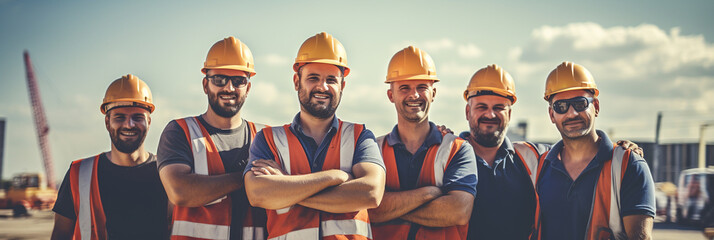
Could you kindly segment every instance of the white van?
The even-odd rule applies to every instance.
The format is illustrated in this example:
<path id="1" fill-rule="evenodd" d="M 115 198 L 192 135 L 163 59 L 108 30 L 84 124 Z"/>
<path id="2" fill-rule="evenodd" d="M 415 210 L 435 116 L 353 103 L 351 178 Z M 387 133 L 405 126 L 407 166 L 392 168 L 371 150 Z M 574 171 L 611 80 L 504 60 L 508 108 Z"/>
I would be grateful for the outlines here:
<path id="1" fill-rule="evenodd" d="M 710 202 L 710 194 L 714 193 L 707 185 L 714 185 L 714 168 L 697 168 L 684 170 L 680 173 L 677 188 L 677 222 L 679 223 L 700 225 L 702 224 L 703 212 Z"/>

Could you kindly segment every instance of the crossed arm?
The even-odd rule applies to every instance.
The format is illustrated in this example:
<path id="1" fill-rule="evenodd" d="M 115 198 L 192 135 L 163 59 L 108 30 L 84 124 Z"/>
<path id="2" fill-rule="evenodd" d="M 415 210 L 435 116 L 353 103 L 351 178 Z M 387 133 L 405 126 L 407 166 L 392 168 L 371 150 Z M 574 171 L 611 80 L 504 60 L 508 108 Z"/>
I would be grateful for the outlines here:
<path id="1" fill-rule="evenodd" d="M 240 189 L 243 185 L 242 173 L 238 172 L 228 173 L 220 175 L 203 175 L 192 173 L 190 166 L 183 164 L 171 164 L 163 167 L 159 172 L 160 178 L 170 201 L 177 206 L 188 207 L 196 207 L 205 205 L 225 196 L 231 192 Z"/>
<path id="2" fill-rule="evenodd" d="M 278 168 L 275 162 L 271 160 L 257 160 L 252 163 L 254 167 L 245 174 L 246 190 L 248 198 L 252 205 L 268 209 L 279 209 L 297 204 L 307 207 L 333 213 L 342 213 L 377 207 L 382 199 L 385 177 L 384 171 L 380 166 L 373 163 L 366 162 L 355 164 L 352 168 L 354 179 L 346 172 L 335 169 L 300 175 L 285 175 Z"/>
<path id="3" fill-rule="evenodd" d="M 425 186 L 417 189 L 397 192 L 386 192 L 382 203 L 378 208 L 370 210 L 370 220 L 373 222 L 386 222 L 398 218 L 424 226 L 435 227 L 443 227 L 468 224 L 474 199 L 473 195 L 467 192 L 458 190 L 453 190 L 443 195 L 440 189 L 435 186 Z"/>

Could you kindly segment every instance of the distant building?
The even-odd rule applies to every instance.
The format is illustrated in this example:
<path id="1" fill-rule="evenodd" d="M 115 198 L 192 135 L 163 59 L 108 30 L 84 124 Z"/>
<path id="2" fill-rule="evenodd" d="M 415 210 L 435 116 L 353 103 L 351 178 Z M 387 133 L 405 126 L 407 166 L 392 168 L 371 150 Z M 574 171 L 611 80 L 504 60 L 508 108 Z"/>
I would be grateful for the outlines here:
<path id="1" fill-rule="evenodd" d="M 644 149 L 644 156 L 649 166 L 654 178 L 655 182 L 662 182 L 666 181 L 675 183 L 679 177 L 679 173 L 684 170 L 698 167 L 698 156 L 699 146 L 697 142 L 687 143 L 670 143 L 660 144 L 659 150 L 660 149 L 658 169 L 654 169 L 655 145 L 651 142 L 635 142 Z M 706 155 L 706 166 L 714 165 L 714 145 L 711 144 L 707 144 Z"/>
<path id="2" fill-rule="evenodd" d="M 506 135 L 512 142 L 515 141 L 526 141 L 527 137 L 526 135 L 527 131 L 527 122 L 523 121 L 520 121 L 517 125 L 516 127 L 509 127 L 507 132 Z"/>

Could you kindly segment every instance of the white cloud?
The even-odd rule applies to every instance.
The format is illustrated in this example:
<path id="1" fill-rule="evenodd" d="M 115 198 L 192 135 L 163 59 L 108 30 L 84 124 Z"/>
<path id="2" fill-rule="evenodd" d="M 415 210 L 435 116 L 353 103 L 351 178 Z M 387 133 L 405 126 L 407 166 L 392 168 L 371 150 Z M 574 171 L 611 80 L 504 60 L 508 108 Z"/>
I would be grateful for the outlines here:
<path id="1" fill-rule="evenodd" d="M 449 50 L 453 48 L 454 44 L 452 40 L 447 38 L 441 38 L 443 39 L 425 41 L 420 45 L 424 46 L 422 48 L 428 52 L 433 52 L 435 53 L 444 50 Z"/>
<path id="2" fill-rule="evenodd" d="M 520 99 L 541 97 L 545 77 L 560 61 L 571 61 L 581 64 L 591 71 L 601 92 L 602 111 L 599 128 L 612 129 L 623 137 L 631 136 L 642 137 L 654 136 L 654 117 L 658 111 L 682 110 L 689 113 L 677 114 L 671 117 L 684 119 L 691 118 L 696 112 L 711 111 L 714 107 L 714 45 L 700 35 L 682 35 L 678 27 L 666 30 L 651 24 L 643 24 L 636 26 L 622 26 L 604 27 L 596 23 L 570 23 L 564 26 L 544 26 L 534 29 L 524 45 L 513 48 L 508 53 L 509 59 L 514 62 L 511 74 L 519 77 L 515 79 Z M 680 137 L 690 137 L 683 129 Z M 530 128 L 535 130 L 545 126 L 537 125 Z M 532 103 L 523 102 L 524 106 L 531 107 Z M 532 122 L 543 122 L 529 117 Z"/>
<path id="3" fill-rule="evenodd" d="M 476 72 L 479 68 L 473 66 L 455 62 L 451 61 L 452 62 L 445 62 L 442 64 L 437 63 L 437 75 L 444 75 L 455 76 L 464 78 L 468 78 Z"/>
<path id="4" fill-rule="evenodd" d="M 461 57 L 469 59 L 477 58 L 482 56 L 483 55 L 483 51 L 475 45 L 470 43 L 469 44 L 461 45 L 458 48 L 458 53 Z"/>
<path id="5" fill-rule="evenodd" d="M 526 62 L 533 62 L 566 59 L 607 63 L 618 63 L 608 66 L 609 71 L 629 77 L 649 73 L 670 73 L 693 67 L 701 71 L 713 72 L 712 68 L 714 64 L 714 46 L 706 41 L 701 35 L 681 35 L 679 28 L 672 28 L 667 32 L 654 25 L 644 24 L 633 27 L 618 26 L 605 28 L 597 24 L 589 23 L 573 23 L 562 27 L 544 26 L 533 30 L 530 41 L 526 46 L 512 50 L 512 55 Z"/>
<path id="6" fill-rule="evenodd" d="M 443 38 L 439 39 L 434 39 L 417 42 L 411 41 L 404 41 L 399 44 L 391 45 L 390 50 L 395 53 L 403 49 L 408 46 L 414 46 L 425 51 L 433 57 L 435 55 L 443 54 L 450 57 L 455 54 L 464 59 L 475 59 L 483 56 L 483 50 L 473 43 L 458 43 L 451 39 L 447 38 Z"/>
<path id="7" fill-rule="evenodd" d="M 271 105 L 275 103 L 285 96 L 287 94 L 281 94 L 275 85 L 276 84 L 270 83 L 263 83 L 259 85 L 256 85 L 254 90 L 257 92 L 260 92 L 260 99 L 262 103 L 269 105 Z"/>
<path id="8" fill-rule="evenodd" d="M 276 66 L 285 65 L 290 63 L 290 59 L 287 57 L 281 55 L 275 54 L 270 54 L 263 56 L 257 60 L 267 65 Z"/>

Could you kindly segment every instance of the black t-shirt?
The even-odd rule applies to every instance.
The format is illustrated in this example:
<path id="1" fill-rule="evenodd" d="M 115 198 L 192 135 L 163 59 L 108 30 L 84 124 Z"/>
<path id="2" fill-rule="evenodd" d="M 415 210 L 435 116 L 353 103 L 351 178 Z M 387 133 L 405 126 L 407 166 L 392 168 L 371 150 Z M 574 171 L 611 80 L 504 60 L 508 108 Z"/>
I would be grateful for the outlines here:
<path id="1" fill-rule="evenodd" d="M 251 138 L 247 122 L 243 119 L 240 127 L 226 130 L 217 128 L 210 125 L 200 116 L 197 118 L 206 129 L 219 152 L 222 162 L 227 173 L 236 172 L 242 173 L 247 163 Z M 162 133 L 157 151 L 159 169 L 167 165 L 174 164 L 184 164 L 189 165 L 193 169 L 194 158 L 185 133 L 177 122 L 174 120 L 167 124 Z M 242 230 L 243 220 L 247 211 L 250 207 L 244 188 L 235 191 L 230 194 L 232 200 L 231 239 L 239 239 L 242 234 Z"/>
<path id="2" fill-rule="evenodd" d="M 158 174 L 156 157 L 152 154 L 147 161 L 139 165 L 130 167 L 115 165 L 106 157 L 106 153 L 102 153 L 98 159 L 97 174 L 100 196 L 106 218 L 107 239 L 168 239 L 168 202 L 166 194 Z M 71 219 L 76 219 L 68 170 L 60 187 L 57 200 L 52 210 L 58 214 Z"/>

